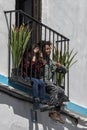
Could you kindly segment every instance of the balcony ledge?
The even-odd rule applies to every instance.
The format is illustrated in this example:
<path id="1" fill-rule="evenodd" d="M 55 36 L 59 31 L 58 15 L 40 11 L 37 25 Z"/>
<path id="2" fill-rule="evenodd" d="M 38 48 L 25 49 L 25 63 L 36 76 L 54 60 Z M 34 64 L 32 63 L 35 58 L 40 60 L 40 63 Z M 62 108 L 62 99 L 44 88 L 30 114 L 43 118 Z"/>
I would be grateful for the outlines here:
<path id="1" fill-rule="evenodd" d="M 8 79 L 8 78 L 4 76 L 0 75 L 0 91 L 4 92 L 10 95 L 19 99 L 33 103 L 33 98 L 31 94 L 31 91 L 28 86 L 28 92 L 27 90 L 23 90 L 23 88 L 21 91 L 20 87 L 22 87 L 20 85 L 16 85 L 15 88 L 14 85 L 12 84 L 10 85 L 9 86 Z M 62 108 L 62 113 L 68 116 L 78 120 L 78 119 L 82 120 L 87 121 L 87 108 L 85 108 L 71 102 L 68 102 L 67 105 Z M 12 85 L 13 85 L 12 87 L 11 85 Z M 27 89 L 26 87 L 25 89 Z M 30 95 L 29 93 L 30 91 Z"/>

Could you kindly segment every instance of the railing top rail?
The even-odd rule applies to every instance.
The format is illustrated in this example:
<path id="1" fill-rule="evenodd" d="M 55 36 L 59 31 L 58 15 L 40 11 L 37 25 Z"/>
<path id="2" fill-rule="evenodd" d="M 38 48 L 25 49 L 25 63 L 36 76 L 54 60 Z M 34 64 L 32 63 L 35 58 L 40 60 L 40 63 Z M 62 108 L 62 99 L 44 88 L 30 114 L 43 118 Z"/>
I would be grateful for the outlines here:
<path id="1" fill-rule="evenodd" d="M 21 10 L 7 10 L 9 11 L 4 11 L 5 15 L 7 13 L 18 13 L 18 12 L 33 20 L 34 21 L 43 26 L 47 29 L 49 29 L 49 30 L 54 32 L 55 33 L 59 35 L 67 41 L 69 41 L 69 39 L 63 35 L 59 33 L 53 29 L 42 23 L 37 20 L 28 14 Z"/>

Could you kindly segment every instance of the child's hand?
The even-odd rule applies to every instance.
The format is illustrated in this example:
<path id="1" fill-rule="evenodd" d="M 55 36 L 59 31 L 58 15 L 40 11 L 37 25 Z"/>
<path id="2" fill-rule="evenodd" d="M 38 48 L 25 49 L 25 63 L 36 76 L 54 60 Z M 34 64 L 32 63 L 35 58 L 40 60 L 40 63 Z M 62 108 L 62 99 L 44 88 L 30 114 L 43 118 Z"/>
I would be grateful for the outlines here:
<path id="1" fill-rule="evenodd" d="M 36 47 L 34 50 L 35 55 L 39 50 L 39 47 Z"/>
<path id="2" fill-rule="evenodd" d="M 57 64 L 56 64 L 59 69 L 62 65 L 62 64 L 58 62 Z"/>
<path id="3" fill-rule="evenodd" d="M 43 60 L 43 65 L 46 65 L 46 60 Z"/>

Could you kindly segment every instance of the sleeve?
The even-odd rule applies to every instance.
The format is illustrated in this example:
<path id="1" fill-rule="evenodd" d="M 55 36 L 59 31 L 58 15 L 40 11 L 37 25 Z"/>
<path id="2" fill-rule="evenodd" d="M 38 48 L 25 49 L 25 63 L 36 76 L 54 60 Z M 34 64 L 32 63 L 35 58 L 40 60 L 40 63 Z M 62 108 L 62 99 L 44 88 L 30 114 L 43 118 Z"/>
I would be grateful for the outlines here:
<path id="1" fill-rule="evenodd" d="M 57 66 L 56 67 L 56 62 L 55 62 L 51 60 L 50 63 L 51 71 L 52 73 L 56 72 Z"/>
<path id="2" fill-rule="evenodd" d="M 62 67 L 57 67 L 56 72 L 66 74 L 68 71 L 68 69 L 63 65 L 60 66 Z"/>
<path id="3" fill-rule="evenodd" d="M 52 61 L 51 60 L 52 64 L 52 69 L 51 67 L 52 72 L 56 72 L 65 74 L 66 73 L 68 72 L 67 68 L 63 65 L 60 66 L 62 67 L 57 67 L 56 64 L 56 62 Z"/>

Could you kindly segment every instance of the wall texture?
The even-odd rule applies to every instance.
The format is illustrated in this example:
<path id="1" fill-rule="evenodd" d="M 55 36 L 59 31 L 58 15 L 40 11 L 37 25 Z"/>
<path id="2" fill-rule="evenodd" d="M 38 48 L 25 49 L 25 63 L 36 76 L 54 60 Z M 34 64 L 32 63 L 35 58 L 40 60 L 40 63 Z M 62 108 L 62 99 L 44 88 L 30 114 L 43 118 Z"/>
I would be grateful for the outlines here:
<path id="1" fill-rule="evenodd" d="M 40 112 L 38 109 L 37 114 L 37 121 L 36 123 L 32 122 L 31 113 L 31 109 L 33 108 L 31 104 L 28 102 L 20 100 L 16 98 L 14 98 L 2 92 L 0 92 L 0 130 L 86 130 L 87 128 L 87 127 L 83 121 L 82 121 L 78 123 L 80 124 L 76 125 L 74 120 L 71 120 L 71 118 L 66 118 L 66 116 L 63 116 L 63 118 L 65 122 L 65 124 L 64 125 L 54 121 L 48 117 L 48 112 Z"/>
<path id="2" fill-rule="evenodd" d="M 87 17 L 86 19 L 87 9 L 87 1 L 85 0 L 78 0 L 73 2 L 73 0 L 54 0 L 56 1 L 50 0 L 42 0 L 42 22 L 53 28 L 70 39 L 70 48 L 75 48 L 75 50 L 79 52 L 78 53 L 77 57 L 78 61 L 70 70 L 70 99 L 74 102 L 83 106 L 87 106 L 86 102 L 87 96 L 86 91 L 87 93 L 87 89 L 86 87 L 87 81 L 86 79 L 87 75 L 86 71 L 87 65 L 87 48 L 86 41 L 87 43 L 86 35 L 87 29 L 86 25 Z M 29 102 L 25 102 L 12 97 L 2 92 L 0 92 L 0 130 L 59 130 L 86 130 L 87 128 L 87 122 L 81 122 L 76 126 L 75 122 L 69 118 L 65 116 L 63 116 L 64 121 L 65 119 L 65 124 L 63 125 L 57 122 L 55 122 L 48 117 L 48 112 L 41 113 L 38 110 L 37 123 L 33 123 L 31 120 L 31 112 L 32 106 Z M 8 58 L 7 56 L 8 54 L 7 50 L 8 46 L 8 32 L 5 18 L 3 10 L 4 11 L 14 9 L 15 9 L 15 0 L 0 0 L 0 74 L 6 75 L 7 77 L 8 73 L 8 67 L 7 69 L 8 63 Z"/>
<path id="3" fill-rule="evenodd" d="M 78 52 L 77 56 L 76 57 L 77 63 L 73 65 L 70 69 L 70 99 L 74 102 L 80 105 L 87 107 L 86 98 L 87 100 L 87 93 L 86 95 L 87 89 L 86 85 L 87 83 L 87 46 L 87 35 L 86 37 L 87 29 L 87 8 L 87 0 L 75 0 L 77 1 L 69 0 L 54 0 L 56 1 L 50 0 L 42 0 L 42 22 L 53 28 L 60 33 L 64 35 L 70 39 L 70 49 L 73 49 L 74 47 L 74 51 Z"/>
<path id="4" fill-rule="evenodd" d="M 15 7 L 15 0 L 7 0 L 9 1 L 3 0 L 5 1 L 1 0 L 0 1 L 0 73 L 6 75 L 7 77 L 8 72 L 8 68 L 7 70 L 8 64 L 8 51 L 7 53 L 8 47 L 8 33 L 7 26 L 5 18 L 4 11 L 10 10 L 13 9 L 14 11 Z"/>
<path id="5" fill-rule="evenodd" d="M 70 99 L 74 102 L 80 105 L 87 107 L 86 101 L 87 97 L 86 93 L 87 89 L 86 85 L 87 83 L 86 77 L 87 77 L 86 69 L 87 67 L 87 46 L 86 41 L 87 43 L 86 35 L 87 29 L 86 25 L 87 17 L 86 19 L 87 9 L 87 1 L 85 0 L 78 0 L 73 2 L 73 0 L 55 0 L 55 2 L 51 0 L 42 0 L 42 22 L 46 24 L 56 30 L 60 33 L 64 35 L 70 39 L 70 47 L 71 49 L 74 48 L 74 50 L 78 52 L 76 59 L 79 61 L 71 67 L 70 70 Z M 7 55 L 8 55 L 7 51 L 8 45 L 8 32 L 5 18 L 3 10 L 9 10 L 9 6 L 10 8 L 10 10 L 15 8 L 15 0 L 11 1 L 12 0 L 4 1 L 1 0 L 0 3 L 0 38 L 1 36 L 0 45 L 0 49 L 1 47 L 0 54 L 0 73 L 6 75 L 7 77 L 8 73 L 8 68 L 7 70 L 8 63 L 8 59 Z"/>

